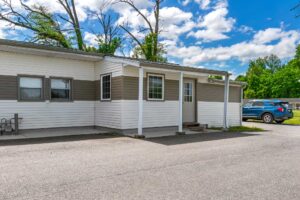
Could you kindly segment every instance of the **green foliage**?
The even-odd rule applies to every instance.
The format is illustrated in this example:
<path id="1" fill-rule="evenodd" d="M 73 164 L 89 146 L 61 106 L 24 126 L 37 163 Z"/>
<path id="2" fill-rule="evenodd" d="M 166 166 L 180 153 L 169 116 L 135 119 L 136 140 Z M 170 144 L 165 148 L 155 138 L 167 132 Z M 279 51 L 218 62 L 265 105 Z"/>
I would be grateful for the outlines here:
<path id="1" fill-rule="evenodd" d="M 98 45 L 99 45 L 98 48 L 97 48 L 90 46 L 86 47 L 85 51 L 90 52 L 100 53 L 113 55 L 117 49 L 118 48 L 121 46 L 121 39 L 119 37 L 115 37 L 117 38 L 113 38 L 110 42 L 105 42 L 104 40 L 100 39 L 99 38 Z"/>
<path id="2" fill-rule="evenodd" d="M 66 37 L 62 32 L 60 28 L 60 26 L 57 20 L 56 21 L 54 17 L 45 7 L 36 5 L 32 8 L 35 8 L 35 10 L 32 10 L 28 16 L 28 21 L 31 21 L 31 25 L 34 30 L 37 30 L 33 33 L 35 34 L 34 39 L 39 42 L 41 43 L 48 44 L 56 46 L 61 46 L 67 48 L 71 48 L 71 39 Z"/>
<path id="3" fill-rule="evenodd" d="M 99 41 L 99 46 L 98 51 L 99 53 L 110 54 L 114 54 L 117 48 L 119 48 L 121 45 L 121 39 L 119 37 L 113 38 L 109 43 L 105 43 L 104 39 Z"/>
<path id="4" fill-rule="evenodd" d="M 158 39 L 157 34 L 153 34 L 151 33 L 147 35 L 146 35 L 142 44 L 140 45 L 142 46 L 137 46 L 134 50 L 134 56 L 135 58 L 139 58 L 143 57 L 147 60 L 157 62 L 167 62 L 167 58 L 163 56 L 166 52 L 163 44 L 159 43 L 158 42 Z M 157 53 L 155 48 L 157 42 L 158 44 L 158 46 L 157 51 Z"/>
<path id="5" fill-rule="evenodd" d="M 247 82 L 247 86 L 244 93 L 244 98 L 261 98 L 259 99 L 268 98 L 300 98 L 300 59 L 300 48 L 298 47 L 296 51 L 296 55 L 295 58 L 285 65 L 281 65 L 281 60 L 275 55 L 271 55 L 264 58 L 259 58 L 255 60 L 250 61 L 249 67 L 247 72 L 245 76 L 242 75 L 237 77 L 236 80 L 241 81 Z"/>

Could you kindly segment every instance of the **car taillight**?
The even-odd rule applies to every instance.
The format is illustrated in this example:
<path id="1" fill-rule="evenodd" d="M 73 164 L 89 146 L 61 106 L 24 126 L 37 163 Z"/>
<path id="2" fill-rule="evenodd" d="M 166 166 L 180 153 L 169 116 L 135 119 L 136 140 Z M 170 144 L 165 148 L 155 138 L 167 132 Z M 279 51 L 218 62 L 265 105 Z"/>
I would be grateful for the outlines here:
<path id="1" fill-rule="evenodd" d="M 279 107 L 276 109 L 280 112 L 284 112 L 284 108 L 280 107 Z"/>

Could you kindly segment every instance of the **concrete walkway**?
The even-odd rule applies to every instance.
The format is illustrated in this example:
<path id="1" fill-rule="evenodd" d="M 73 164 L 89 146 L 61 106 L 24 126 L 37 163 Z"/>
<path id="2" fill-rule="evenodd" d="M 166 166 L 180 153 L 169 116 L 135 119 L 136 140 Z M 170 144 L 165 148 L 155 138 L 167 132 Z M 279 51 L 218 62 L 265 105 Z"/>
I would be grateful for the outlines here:
<path id="1" fill-rule="evenodd" d="M 106 130 L 102 130 L 91 128 L 93 127 L 88 127 L 84 128 L 80 127 L 81 128 L 60 128 L 50 129 L 30 130 L 26 130 L 22 131 L 17 135 L 4 135 L 0 136 L 0 141 L 3 140 L 14 140 L 25 139 L 44 138 L 54 137 L 73 136 L 88 135 L 107 134 L 111 134 L 111 132 Z M 161 130 L 159 131 L 145 131 L 144 134 L 146 138 L 152 138 L 168 136 L 172 136 L 176 135 L 176 130 Z M 191 131 L 187 129 L 183 130 L 187 135 L 203 133 L 212 132 L 219 132 L 221 131 L 211 130 L 206 130 L 205 132 L 201 132 Z M 134 137 L 135 134 L 125 134 L 125 136 Z"/>
<path id="2" fill-rule="evenodd" d="M 98 130 L 100 129 L 95 129 L 91 127 L 81 127 L 79 128 L 61 128 L 49 129 L 31 130 L 19 131 L 21 132 L 17 135 L 4 135 L 0 136 L 0 140 L 9 140 L 28 139 L 39 138 L 58 137 L 67 136 L 86 135 L 105 134 L 109 133 L 108 131 Z"/>

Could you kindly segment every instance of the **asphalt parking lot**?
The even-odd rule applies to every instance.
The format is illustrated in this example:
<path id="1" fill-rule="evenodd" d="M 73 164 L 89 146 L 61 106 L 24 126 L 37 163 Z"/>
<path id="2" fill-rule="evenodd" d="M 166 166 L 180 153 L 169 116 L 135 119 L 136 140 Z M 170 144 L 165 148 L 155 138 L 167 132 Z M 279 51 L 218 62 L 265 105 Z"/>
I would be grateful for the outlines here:
<path id="1" fill-rule="evenodd" d="M 156 199 L 198 199 L 269 199 L 273 200 L 280 199 L 300 199 L 300 127 L 292 126 L 256 124 L 256 126 L 263 127 L 269 131 L 257 133 L 217 133 L 177 136 L 139 140 L 126 137 L 90 136 L 79 136 L 45 139 L 36 139 L 17 142 L 13 141 L 0 143 L 0 200 L 33 199 L 109 199 Z"/>

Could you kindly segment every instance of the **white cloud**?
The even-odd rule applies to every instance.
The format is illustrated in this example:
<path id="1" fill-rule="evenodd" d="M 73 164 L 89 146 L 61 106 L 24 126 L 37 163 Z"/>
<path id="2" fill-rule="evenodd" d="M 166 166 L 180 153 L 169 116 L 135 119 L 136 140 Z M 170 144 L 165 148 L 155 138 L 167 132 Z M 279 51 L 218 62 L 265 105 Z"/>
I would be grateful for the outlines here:
<path id="1" fill-rule="evenodd" d="M 281 59 L 289 58 L 293 56 L 296 48 L 300 41 L 300 32 L 294 30 L 286 31 L 280 29 L 273 32 L 277 33 L 270 36 L 270 38 L 265 37 L 266 33 L 270 33 L 269 29 L 260 31 L 254 35 L 252 40 L 239 43 L 229 46 L 225 47 L 203 48 L 196 46 L 183 47 L 173 46 L 168 46 L 168 54 L 173 57 L 176 57 L 182 59 L 185 65 L 196 65 L 202 62 L 219 61 L 226 61 L 234 59 L 244 62 L 248 62 L 249 60 L 254 58 L 266 56 L 272 54 L 277 54 Z M 270 44 L 268 43 L 272 41 L 276 43 Z"/>
<path id="2" fill-rule="evenodd" d="M 8 27 L 8 23 L 4 21 L 0 21 L 0 38 L 6 38 L 7 37 L 7 33 L 6 32 Z"/>
<path id="3" fill-rule="evenodd" d="M 242 33 L 248 34 L 253 33 L 255 32 L 253 28 L 245 25 L 243 25 L 239 27 L 238 26 L 237 30 Z"/>
<path id="4" fill-rule="evenodd" d="M 201 9 L 205 9 L 204 10 L 209 8 L 209 6 L 211 2 L 211 0 L 195 0 L 195 2 L 199 4 Z"/>
<path id="5" fill-rule="evenodd" d="M 162 31 L 161 36 L 168 39 L 173 38 L 174 40 L 178 40 L 178 37 L 183 34 L 192 30 L 196 25 L 196 23 L 192 21 L 193 14 L 189 12 L 185 12 L 180 9 L 176 7 L 166 7 L 161 9 L 161 23 Z"/>
<path id="6" fill-rule="evenodd" d="M 209 9 L 209 5 L 211 4 L 212 0 L 195 0 L 194 1 L 195 3 L 199 4 L 200 8 L 204 10 Z M 184 0 L 180 3 L 184 6 L 186 6 L 194 0 L 191 0 Z"/>
<path id="7" fill-rule="evenodd" d="M 84 35 L 84 39 L 87 43 L 89 46 L 94 46 L 95 48 L 98 44 L 98 40 L 97 42 L 98 38 L 97 35 L 89 32 L 85 32 Z"/>
<path id="8" fill-rule="evenodd" d="M 162 31 L 160 37 L 170 39 L 177 40 L 179 36 L 192 30 L 197 24 L 192 20 L 193 14 L 189 12 L 185 12 L 177 7 L 164 7 L 160 9 L 160 27 Z M 119 24 L 127 24 L 132 30 L 132 32 L 140 38 L 144 37 L 144 34 L 139 32 L 139 28 L 149 28 L 145 21 L 137 12 L 130 10 L 124 10 L 121 15 L 118 21 Z M 141 11 L 147 18 L 154 27 L 155 19 L 153 13 L 146 9 L 142 9 Z"/>
<path id="9" fill-rule="evenodd" d="M 195 31 L 190 32 L 188 35 L 190 37 L 194 37 L 203 41 L 206 42 L 221 40 L 229 38 L 225 33 L 229 33 L 233 28 L 236 20 L 232 18 L 228 17 L 227 18 L 228 12 L 227 3 L 225 2 L 219 2 L 215 7 L 215 9 L 203 17 L 201 17 L 200 16 L 198 25 L 199 29 Z"/>
<path id="10" fill-rule="evenodd" d="M 258 32 L 254 35 L 254 43 L 261 44 L 266 44 L 275 40 L 282 38 L 291 34 L 291 32 L 285 32 L 280 28 L 269 28 L 265 30 L 262 30 Z"/>

